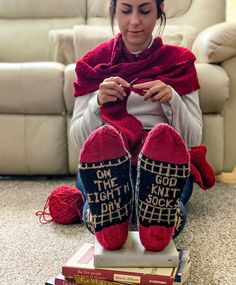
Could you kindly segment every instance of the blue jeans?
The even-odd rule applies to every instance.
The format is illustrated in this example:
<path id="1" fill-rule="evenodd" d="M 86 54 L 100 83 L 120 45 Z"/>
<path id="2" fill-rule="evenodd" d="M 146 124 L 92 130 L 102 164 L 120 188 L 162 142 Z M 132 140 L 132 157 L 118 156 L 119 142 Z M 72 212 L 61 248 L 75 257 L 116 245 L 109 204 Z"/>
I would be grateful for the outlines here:
<path id="1" fill-rule="evenodd" d="M 79 173 L 77 176 L 76 186 L 82 193 L 85 199 L 85 203 L 83 208 L 82 219 L 85 225 L 86 225 L 90 232 L 94 233 L 92 224 L 89 221 L 88 215 L 89 211 L 88 212 L 89 207 L 87 197 L 86 199 L 86 194 L 84 190 L 83 184 L 81 180 Z M 181 198 L 181 201 L 183 205 L 185 205 L 191 196 L 193 188 L 193 180 L 191 176 L 187 179 L 187 180 L 185 184 Z M 131 230 L 136 230 L 137 224 L 136 214 L 136 210 L 134 206 L 131 218 Z M 132 166 L 131 171 L 131 175 L 133 186 L 134 196 L 135 194 L 135 189 L 137 173 L 137 168 Z"/>

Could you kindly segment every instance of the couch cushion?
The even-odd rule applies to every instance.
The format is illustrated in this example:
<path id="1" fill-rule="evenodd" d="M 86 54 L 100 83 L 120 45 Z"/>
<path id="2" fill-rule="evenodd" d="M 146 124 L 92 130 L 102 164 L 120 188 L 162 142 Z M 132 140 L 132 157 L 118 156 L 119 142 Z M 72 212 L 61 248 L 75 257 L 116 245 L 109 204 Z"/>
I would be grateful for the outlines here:
<path id="1" fill-rule="evenodd" d="M 0 33 L 1 37 L 0 46 L 0 62 L 15 62 L 46 61 L 50 59 L 48 33 L 50 29 L 65 28 L 71 28 L 76 25 L 85 23 L 86 11 L 86 0 L 43 0 L 39 1 L 35 0 L 2 0 L 0 3 Z"/>
<path id="2" fill-rule="evenodd" d="M 199 62 L 210 63 L 220 63 L 232 57 L 236 57 L 236 22 L 234 23 L 222 23 L 211 26 L 206 29 L 199 34 L 196 39 L 193 46 L 193 50 Z"/>
<path id="3" fill-rule="evenodd" d="M 65 18 L 80 17 L 85 18 L 86 12 L 86 0 L 39 0 L 41 1 L 35 0 L 0 0 L 0 18 L 7 19 L 7 18 L 14 19 L 23 19 L 27 18 L 30 19 L 35 18 L 33 19 L 42 18 Z"/>
<path id="4" fill-rule="evenodd" d="M 76 77 L 75 68 L 75 64 L 70 64 L 66 66 L 65 71 L 65 76 L 64 93 L 64 97 L 66 109 L 67 113 L 68 111 L 69 116 L 71 116 L 73 112 L 74 105 L 73 86 L 73 82 L 75 81 Z"/>
<path id="5" fill-rule="evenodd" d="M 46 62 L 36 63 L 0 63 L 0 84 L 1 88 L 0 97 L 0 114 L 44 114 L 42 115 L 50 114 L 52 115 L 65 113 L 63 94 L 64 72 L 64 66 L 58 63 Z"/>
<path id="6" fill-rule="evenodd" d="M 53 175 L 68 174 L 67 141 L 66 119 L 64 116 L 30 115 L 20 115 L 0 114 L 0 129 L 1 133 L 0 140 L 0 158 L 0 173 L 3 175 Z"/>
<path id="7" fill-rule="evenodd" d="M 211 25 L 225 21 L 226 0 L 165 0 L 165 9 L 167 17 L 167 24 L 184 25 L 189 25 L 195 28 L 198 33 L 203 30 L 207 27 Z M 107 5 L 107 0 L 88 0 L 88 15 L 87 24 L 92 25 L 105 25 L 109 24 L 107 9 L 103 8 Z"/>
<path id="8" fill-rule="evenodd" d="M 50 60 L 52 61 L 59 62 L 66 65 L 66 64 L 75 63 L 76 60 L 75 55 L 74 48 L 73 29 L 54 29 L 49 32 L 50 52 Z"/>
<path id="9" fill-rule="evenodd" d="M 200 103 L 201 109 L 204 114 L 221 114 L 225 108 L 225 102 L 228 97 L 229 99 L 229 79 L 227 74 L 224 69 L 220 66 L 209 64 L 200 63 L 196 63 L 196 67 L 200 85 L 201 87 L 199 94 L 200 94 Z"/>
<path id="10" fill-rule="evenodd" d="M 165 7 L 164 9 L 168 18 L 173 17 L 180 16 L 184 14 L 189 8 L 191 4 L 192 0 L 186 0 L 176 1 L 174 6 L 173 4 L 173 0 L 165 0 Z M 87 0 L 88 4 L 88 13 L 87 11 L 88 18 L 95 17 L 107 17 L 109 4 L 110 0 L 95 0 L 97 1 L 91 0 Z"/>
<path id="11" fill-rule="evenodd" d="M 224 116 L 221 114 L 204 114 L 203 117 L 203 139 L 202 143 L 206 145 L 207 147 L 207 158 L 213 169 L 215 173 L 215 174 L 219 174 L 223 171 L 224 153 L 225 148 L 224 147 Z"/>
<path id="12" fill-rule="evenodd" d="M 21 62 L 42 61 L 46 61 L 50 59 L 50 47 L 49 43 L 48 34 L 51 29 L 64 28 L 72 28 L 74 25 L 83 24 L 85 20 L 81 18 L 65 18 L 63 19 L 33 19 L 19 20 L 15 19 L 11 20 L 5 20 L 0 19 L 0 33 L 1 37 L 0 44 L 0 62 Z"/>

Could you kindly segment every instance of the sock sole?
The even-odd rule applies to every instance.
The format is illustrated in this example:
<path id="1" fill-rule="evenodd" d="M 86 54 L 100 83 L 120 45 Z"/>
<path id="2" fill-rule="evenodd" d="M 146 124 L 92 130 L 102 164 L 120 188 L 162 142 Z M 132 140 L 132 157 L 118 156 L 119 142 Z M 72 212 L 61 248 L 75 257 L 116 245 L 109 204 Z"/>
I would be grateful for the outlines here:
<path id="1" fill-rule="evenodd" d="M 174 234 L 175 224 L 181 196 L 186 180 L 189 175 L 189 156 L 188 151 L 182 139 L 176 131 L 167 124 L 159 124 L 150 131 L 144 145 L 138 160 L 138 174 L 136 188 L 138 195 L 138 208 L 139 230 L 140 239 L 143 245 L 147 250 L 160 251 L 164 249 L 169 243 Z"/>
<path id="2" fill-rule="evenodd" d="M 80 157 L 79 173 L 84 186 L 90 209 L 95 230 L 95 235 L 100 244 L 106 249 L 119 249 L 126 241 L 128 234 L 129 220 L 132 208 L 132 187 L 130 173 L 131 168 L 130 157 L 125 148 L 122 139 L 116 130 L 110 126 L 104 126 L 93 133 L 85 142 Z M 90 154 L 92 151 L 92 157 Z"/>

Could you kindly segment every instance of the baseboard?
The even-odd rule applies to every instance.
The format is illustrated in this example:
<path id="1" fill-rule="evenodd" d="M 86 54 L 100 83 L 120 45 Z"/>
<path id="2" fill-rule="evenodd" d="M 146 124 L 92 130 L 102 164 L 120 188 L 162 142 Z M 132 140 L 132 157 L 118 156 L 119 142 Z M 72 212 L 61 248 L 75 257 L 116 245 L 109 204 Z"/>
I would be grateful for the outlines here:
<path id="1" fill-rule="evenodd" d="M 232 183 L 236 183 L 236 165 L 234 169 L 232 172 L 224 172 L 221 174 L 217 176 L 216 177 L 216 181 L 218 182 L 227 183 L 231 184 L 230 183 L 234 184 Z"/>

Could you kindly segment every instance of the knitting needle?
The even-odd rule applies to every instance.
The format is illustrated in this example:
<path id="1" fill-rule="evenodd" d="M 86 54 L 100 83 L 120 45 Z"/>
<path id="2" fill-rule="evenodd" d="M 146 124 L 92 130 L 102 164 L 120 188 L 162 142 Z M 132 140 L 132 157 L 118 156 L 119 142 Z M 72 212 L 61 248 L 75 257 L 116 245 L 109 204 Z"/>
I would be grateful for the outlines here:
<path id="1" fill-rule="evenodd" d="M 130 85 L 131 86 L 134 82 L 138 80 L 140 78 L 136 78 L 134 79 L 129 83 Z M 146 95 L 144 94 L 149 90 L 147 89 L 143 89 L 142 91 L 142 95 Z"/>
<path id="2" fill-rule="evenodd" d="M 130 91 L 130 88 L 133 83 L 137 80 L 139 79 L 137 78 L 133 79 L 130 83 L 129 81 L 130 87 L 129 88 L 125 87 L 123 87 L 125 90 Z"/>
<path id="3" fill-rule="evenodd" d="M 136 81 L 140 78 L 137 78 L 133 79 L 130 83 L 129 81 L 130 86 Z"/>

